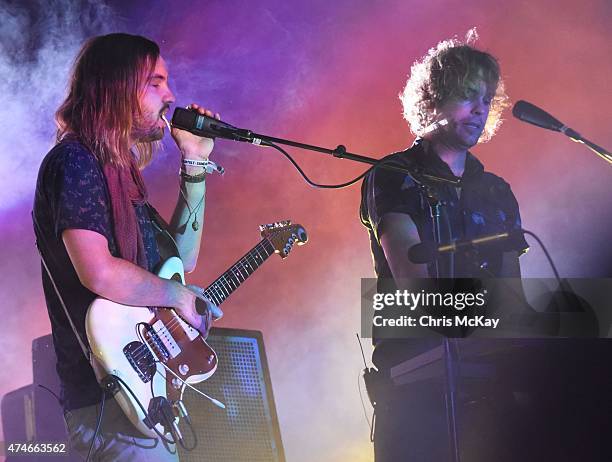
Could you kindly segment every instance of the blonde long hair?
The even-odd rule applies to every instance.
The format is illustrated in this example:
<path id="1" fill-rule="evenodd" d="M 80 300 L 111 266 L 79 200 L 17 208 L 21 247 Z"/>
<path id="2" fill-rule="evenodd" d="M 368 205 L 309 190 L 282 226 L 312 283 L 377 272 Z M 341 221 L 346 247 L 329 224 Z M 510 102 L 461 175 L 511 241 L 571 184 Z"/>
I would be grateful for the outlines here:
<path id="1" fill-rule="evenodd" d="M 128 167 L 132 160 L 130 137 L 136 120 L 141 114 L 139 95 L 145 80 L 153 70 L 160 54 L 158 45 L 145 37 L 120 33 L 115 33 L 89 39 L 83 46 L 75 61 L 70 79 L 68 95 L 56 112 L 55 117 L 58 128 L 56 138 L 57 143 L 68 136 L 76 137 L 92 151 L 102 165 L 112 164 L 119 167 Z M 139 167 L 144 167 L 151 159 L 155 142 L 143 142 L 136 144 L 136 154 Z"/>

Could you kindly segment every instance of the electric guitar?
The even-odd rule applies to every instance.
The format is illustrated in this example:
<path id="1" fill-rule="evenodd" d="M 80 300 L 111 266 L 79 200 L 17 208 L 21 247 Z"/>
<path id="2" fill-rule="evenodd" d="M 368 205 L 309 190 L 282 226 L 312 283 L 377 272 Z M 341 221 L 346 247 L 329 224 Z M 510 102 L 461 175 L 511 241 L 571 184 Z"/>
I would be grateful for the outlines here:
<path id="1" fill-rule="evenodd" d="M 130 421 L 146 436 L 153 437 L 163 434 L 179 432 L 177 425 L 180 414 L 185 414 L 182 399 L 186 383 L 192 384 L 204 381 L 215 372 L 218 360 L 216 354 L 199 332 L 184 321 L 173 309 L 126 306 L 98 297 L 91 304 L 86 315 L 86 331 L 92 354 L 92 363 L 99 382 L 111 376 L 118 377 L 115 398 Z M 294 244 L 301 245 L 307 242 L 307 234 L 302 226 L 284 221 L 260 226 L 262 240 L 203 291 L 203 295 L 218 306 L 233 292 L 272 254 L 277 253 L 283 259 L 287 257 Z M 184 284 L 184 270 L 180 258 L 172 257 L 164 262 L 158 273 L 159 277 L 175 280 Z"/>

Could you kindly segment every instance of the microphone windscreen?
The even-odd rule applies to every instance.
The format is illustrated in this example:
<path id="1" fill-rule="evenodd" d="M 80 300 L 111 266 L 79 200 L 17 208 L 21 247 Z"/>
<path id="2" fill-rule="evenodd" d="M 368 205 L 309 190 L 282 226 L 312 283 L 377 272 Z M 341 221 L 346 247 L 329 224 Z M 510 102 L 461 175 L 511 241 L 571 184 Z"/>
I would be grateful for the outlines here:
<path id="1" fill-rule="evenodd" d="M 514 106 L 512 112 L 513 116 L 521 120 L 543 128 L 555 131 L 560 131 L 564 124 L 545 111 L 530 103 L 520 99 Z"/>
<path id="2" fill-rule="evenodd" d="M 219 137 L 229 139 L 237 139 L 234 131 L 240 131 L 236 127 L 212 117 L 190 110 L 179 107 L 176 107 L 173 114 L 172 121 L 173 126 L 190 132 L 198 136 L 212 138 Z"/>
<path id="3" fill-rule="evenodd" d="M 172 125 L 185 130 L 190 130 L 196 126 L 196 118 L 198 114 L 194 111 L 188 110 L 183 108 L 177 107 L 174 111 L 172 119 Z"/>

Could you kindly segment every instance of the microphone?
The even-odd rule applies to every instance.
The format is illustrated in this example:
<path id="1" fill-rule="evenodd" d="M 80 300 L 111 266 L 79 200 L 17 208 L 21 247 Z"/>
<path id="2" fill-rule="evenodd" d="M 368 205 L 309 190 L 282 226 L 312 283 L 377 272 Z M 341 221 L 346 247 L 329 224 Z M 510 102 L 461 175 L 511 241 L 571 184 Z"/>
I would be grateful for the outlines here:
<path id="1" fill-rule="evenodd" d="M 423 134 L 427 134 L 436 131 L 445 126 L 448 124 L 448 120 L 444 118 L 438 121 L 434 122 L 428 126 L 423 130 Z"/>
<path id="2" fill-rule="evenodd" d="M 573 139 L 582 140 L 581 135 L 580 135 L 572 129 L 568 127 L 545 111 L 534 105 L 524 100 L 519 100 L 514 106 L 512 112 L 513 116 L 525 122 L 550 130 L 560 132 Z"/>
<path id="3" fill-rule="evenodd" d="M 250 130 L 241 129 L 233 126 L 227 123 L 191 110 L 177 107 L 174 111 L 171 123 L 172 126 L 189 132 L 201 137 L 229 139 L 230 140 L 248 142 L 252 142 L 254 138 Z"/>
<path id="4" fill-rule="evenodd" d="M 483 236 L 476 238 L 467 240 L 463 240 L 441 245 L 431 241 L 422 242 L 414 245 L 409 249 L 408 254 L 409 259 L 412 263 L 419 264 L 429 263 L 436 259 L 439 255 L 446 253 L 453 253 L 459 250 L 492 243 L 497 241 L 515 239 L 523 234 L 523 230 L 513 230 L 513 231 Z"/>
<path id="5" fill-rule="evenodd" d="M 514 105 L 512 112 L 515 117 L 521 120 L 546 129 L 560 132 L 564 134 L 574 141 L 585 145 L 608 163 L 612 164 L 612 153 L 586 139 L 574 130 L 568 127 L 545 111 L 532 104 L 522 100 Z"/>

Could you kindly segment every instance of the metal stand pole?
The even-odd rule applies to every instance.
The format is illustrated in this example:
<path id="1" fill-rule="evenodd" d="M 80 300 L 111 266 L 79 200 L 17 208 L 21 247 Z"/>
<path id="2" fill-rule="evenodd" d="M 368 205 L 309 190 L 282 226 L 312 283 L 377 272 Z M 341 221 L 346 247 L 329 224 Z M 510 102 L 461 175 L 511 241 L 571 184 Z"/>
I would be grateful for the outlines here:
<path id="1" fill-rule="evenodd" d="M 451 462 L 460 462 L 460 458 L 457 427 L 456 398 L 456 393 L 457 387 L 456 380 L 457 376 L 456 363 L 456 353 L 450 338 L 445 337 L 443 341 L 445 368 L 445 401 L 449 447 L 451 455 Z M 434 239 L 437 245 L 442 244 L 441 227 L 441 212 L 442 202 L 433 195 L 431 191 L 427 191 L 427 196 L 430 202 L 431 216 L 433 221 Z M 443 276 L 440 267 L 440 263 L 438 258 L 434 259 L 435 275 L 438 280 Z M 449 270 L 449 274 L 444 274 L 445 277 L 453 278 L 454 274 L 453 262 L 451 259 L 451 264 Z"/>

